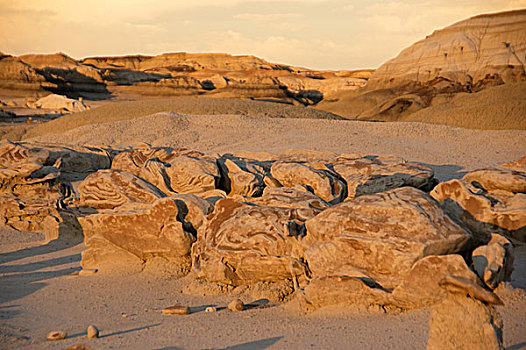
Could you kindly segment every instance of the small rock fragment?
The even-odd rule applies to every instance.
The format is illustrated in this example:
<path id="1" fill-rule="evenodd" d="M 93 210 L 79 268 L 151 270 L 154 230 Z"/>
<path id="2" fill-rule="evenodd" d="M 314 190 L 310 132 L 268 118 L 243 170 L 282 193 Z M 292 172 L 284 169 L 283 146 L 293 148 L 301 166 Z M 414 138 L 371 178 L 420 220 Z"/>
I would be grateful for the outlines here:
<path id="1" fill-rule="evenodd" d="M 205 312 L 210 312 L 208 313 L 215 312 L 217 311 L 217 308 L 215 307 L 207 307 L 205 310 Z"/>
<path id="2" fill-rule="evenodd" d="M 98 270 L 96 269 L 83 269 L 78 272 L 79 276 L 83 276 L 92 275 L 98 272 Z"/>
<path id="3" fill-rule="evenodd" d="M 57 340 L 61 340 L 66 338 L 67 334 L 66 332 L 58 331 L 51 331 L 53 332 L 49 332 L 46 337 L 49 340 L 55 341 Z"/>
<path id="4" fill-rule="evenodd" d="M 87 329 L 87 337 L 91 339 L 98 338 L 99 336 L 99 331 L 96 326 L 92 325 L 89 325 Z"/>
<path id="5" fill-rule="evenodd" d="M 231 311 L 236 312 L 243 311 L 245 306 L 243 302 L 239 299 L 237 299 L 228 304 L 228 309 Z"/>
<path id="6" fill-rule="evenodd" d="M 162 309 L 161 313 L 164 315 L 186 315 L 190 313 L 190 311 L 189 307 L 180 305 L 176 305 L 172 306 Z"/>
<path id="7" fill-rule="evenodd" d="M 121 316 L 124 318 L 128 317 L 127 316 L 127 314 L 125 313 L 121 313 Z"/>
<path id="8" fill-rule="evenodd" d="M 64 350 L 91 350 L 93 349 L 84 344 L 77 344 L 75 345 L 67 348 Z"/>

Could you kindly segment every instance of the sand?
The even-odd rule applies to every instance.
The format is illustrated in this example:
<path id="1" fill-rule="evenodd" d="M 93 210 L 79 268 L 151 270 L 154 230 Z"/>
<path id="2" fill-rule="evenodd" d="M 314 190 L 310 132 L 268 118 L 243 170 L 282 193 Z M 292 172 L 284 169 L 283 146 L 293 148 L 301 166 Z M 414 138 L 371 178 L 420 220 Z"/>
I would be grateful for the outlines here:
<path id="1" fill-rule="evenodd" d="M 75 276 L 80 269 L 80 253 L 86 248 L 80 239 L 66 238 L 44 244 L 41 236 L 0 227 L 0 347 L 8 349 L 63 349 L 76 344 L 85 344 L 95 349 L 286 349 L 306 348 L 361 349 L 423 349 L 427 341 L 429 309 L 398 313 L 385 313 L 381 310 L 358 309 L 353 307 L 322 309 L 308 315 L 298 314 L 292 303 L 276 303 L 275 295 L 262 288 L 232 290 L 229 294 L 215 294 L 219 289 L 197 283 L 188 277 L 180 278 L 160 273 L 160 265 L 147 266 L 142 272 L 116 273 L 100 272 L 90 276 Z M 273 119 L 234 115 L 201 116 L 163 113 L 156 115 L 93 125 L 87 125 L 58 134 L 41 135 L 37 140 L 79 144 L 105 144 L 122 147 L 144 141 L 152 144 L 192 148 L 208 152 L 264 151 L 279 152 L 292 148 L 303 148 L 344 153 L 377 154 L 392 154 L 431 165 L 441 180 L 459 177 L 467 170 L 494 165 L 515 159 L 526 154 L 526 131 L 506 130 L 501 131 L 473 130 L 418 123 L 374 123 L 351 121 L 299 119 Z M 509 350 L 526 346 L 526 247 L 517 246 L 513 283 L 515 291 L 502 294 L 505 305 L 499 308 L 504 318 L 504 341 Z M 190 305 L 192 313 L 186 316 L 163 316 L 159 310 L 175 304 Z M 221 309 L 236 297 L 254 305 L 246 311 L 234 313 Z M 68 331 L 68 338 L 57 343 L 45 341 L 45 335 L 52 330 Z M 101 339 L 86 339 L 86 329 L 92 323 L 100 329 Z M 210 305 L 219 307 L 218 313 L 207 313 L 203 310 Z"/>
<path id="2" fill-rule="evenodd" d="M 210 153 L 214 152 L 265 151 L 277 154 L 288 149 L 307 149 L 340 153 L 350 153 L 379 155 L 390 154 L 402 157 L 410 161 L 420 161 L 432 166 L 441 181 L 462 176 L 464 172 L 472 169 L 491 166 L 516 159 L 526 154 L 526 131 L 512 130 L 473 130 L 414 122 L 380 123 L 332 120 L 266 118 L 232 115 L 184 115 L 172 113 L 159 113 L 155 115 L 121 121 L 87 125 L 58 134 L 51 134 L 38 137 L 33 140 L 74 144 L 103 144 L 112 146 L 124 147 L 147 141 L 155 146 L 184 147 Z M 53 122 L 60 122 L 61 117 Z"/>

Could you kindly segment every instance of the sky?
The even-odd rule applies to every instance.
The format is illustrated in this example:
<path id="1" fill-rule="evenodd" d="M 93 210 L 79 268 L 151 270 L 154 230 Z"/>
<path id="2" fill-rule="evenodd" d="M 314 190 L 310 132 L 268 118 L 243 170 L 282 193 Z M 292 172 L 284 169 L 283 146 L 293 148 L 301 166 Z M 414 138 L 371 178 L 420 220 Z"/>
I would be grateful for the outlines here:
<path id="1" fill-rule="evenodd" d="M 254 55 L 273 62 L 315 69 L 353 69 L 376 68 L 406 47 L 439 29 L 473 15 L 526 7 L 526 0 L 269 0 L 263 1 L 247 0 L 0 0 L 0 52 L 13 55 L 62 52 L 77 59 L 90 56 L 139 54 L 152 55 L 169 52 L 219 52 Z"/>

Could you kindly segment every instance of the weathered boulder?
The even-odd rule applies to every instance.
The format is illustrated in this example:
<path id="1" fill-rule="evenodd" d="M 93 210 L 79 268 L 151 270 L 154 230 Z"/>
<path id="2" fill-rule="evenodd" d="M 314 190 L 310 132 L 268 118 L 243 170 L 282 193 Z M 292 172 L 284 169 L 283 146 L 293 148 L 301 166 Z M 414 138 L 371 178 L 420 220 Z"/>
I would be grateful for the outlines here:
<path id="1" fill-rule="evenodd" d="M 487 191 L 494 191 L 501 190 L 513 193 L 526 193 L 526 173 L 523 173 L 508 169 L 482 169 L 468 172 L 463 178 L 463 180 L 481 187 Z"/>
<path id="2" fill-rule="evenodd" d="M 329 276 L 325 277 L 313 278 L 305 288 L 301 296 L 300 305 L 307 312 L 313 311 L 319 308 L 334 305 L 361 305 L 365 306 L 380 305 L 380 306 L 389 304 L 389 292 L 376 285 L 372 284 L 361 278 L 345 276 Z"/>
<path id="3" fill-rule="evenodd" d="M 217 201 L 213 214 L 209 215 L 207 222 L 198 232 L 198 238 L 192 249 L 193 267 L 200 277 L 209 281 L 235 285 L 249 284 L 261 281 L 278 281 L 291 277 L 291 261 L 296 257 L 301 257 L 296 227 L 310 216 L 305 217 L 308 212 L 298 208 L 262 207 L 246 203 L 234 198 L 228 198 Z"/>
<path id="4" fill-rule="evenodd" d="M 208 157 L 199 152 L 186 149 L 153 148 L 146 144 L 135 147 L 133 150 L 120 153 L 114 159 L 112 165 L 112 169 L 118 169 L 127 171 L 153 184 L 166 194 L 183 193 L 195 193 L 204 192 L 215 189 L 220 177 L 219 171 L 214 158 Z"/>
<path id="5" fill-rule="evenodd" d="M 420 190 L 410 187 L 404 187 L 381 193 L 361 196 L 355 199 L 338 204 L 324 211 L 315 217 L 306 221 L 307 234 L 301 242 L 306 246 L 305 257 L 314 276 L 329 276 L 344 265 L 351 265 L 377 281 L 385 287 L 394 287 L 406 275 L 417 260 L 429 255 L 441 255 L 462 252 L 470 239 L 470 235 L 450 219 L 432 198 Z"/>
<path id="6" fill-rule="evenodd" d="M 229 194 L 237 194 L 249 197 L 258 196 L 262 194 L 263 190 L 266 186 L 264 180 L 266 173 L 265 169 L 257 161 L 235 157 L 222 157 L 217 161 L 221 174 L 221 178 L 220 187 L 224 189 Z"/>
<path id="7" fill-rule="evenodd" d="M 436 186 L 430 193 L 444 207 L 448 214 L 471 230 L 478 241 L 478 245 L 485 244 L 489 241 L 491 233 L 496 232 L 521 241 L 526 242 L 526 193 L 514 193 L 513 191 L 524 187 L 519 179 L 525 175 L 515 172 L 494 171 L 490 172 L 475 172 L 466 174 L 463 179 L 444 182 Z M 482 179 L 484 174 L 491 174 L 487 180 Z M 499 190 L 489 190 L 497 187 Z M 488 190 L 483 185 L 489 186 Z"/>
<path id="8" fill-rule="evenodd" d="M 474 289 L 482 288 L 473 283 L 449 276 L 454 278 L 445 278 L 441 284 L 449 291 L 447 296 L 443 301 L 432 308 L 429 322 L 430 326 L 427 350 L 458 349 L 485 349 L 489 350 L 504 349 L 502 332 L 503 324 L 502 318 L 497 310 L 492 304 L 501 304 L 500 299 L 490 291 L 485 291 L 493 297 L 480 299 Z"/>
<path id="9" fill-rule="evenodd" d="M 518 159 L 510 162 L 504 163 L 499 165 L 499 168 L 504 168 L 514 170 L 519 172 L 526 173 L 526 156 L 523 157 Z"/>
<path id="10" fill-rule="evenodd" d="M 511 276 L 513 269 L 514 254 L 512 245 L 510 241 L 504 237 L 498 234 L 492 234 L 490 242 L 486 245 L 477 248 L 472 252 L 473 267 L 478 275 L 486 284 L 490 288 L 495 289 L 502 281 L 511 281 Z"/>
<path id="11" fill-rule="evenodd" d="M 107 151 L 101 148 L 84 146 L 74 146 L 55 144 L 31 142 L 11 142 L 7 141 L 0 144 L 0 168 L 6 168 L 28 164 L 38 163 L 42 166 L 49 167 L 53 166 L 59 170 L 62 175 L 66 174 L 75 177 L 75 175 L 82 176 L 101 169 L 109 168 L 111 163 L 110 157 Z"/>
<path id="12" fill-rule="evenodd" d="M 99 209 L 108 209 L 115 208 L 124 204 L 134 202 L 152 203 L 158 199 L 166 196 L 158 188 L 138 177 L 128 172 L 120 170 L 109 169 L 105 170 L 101 170 L 88 176 L 78 187 L 78 192 L 80 196 L 80 201 L 82 205 Z"/>
<path id="13" fill-rule="evenodd" d="M 385 157 L 367 156 L 361 157 L 349 155 L 342 155 L 332 162 L 333 169 L 347 181 L 348 194 L 348 198 L 353 198 L 367 194 L 372 194 L 404 186 L 410 186 L 427 191 L 431 190 L 436 184 L 433 171 L 428 167 L 422 164 L 414 163 L 410 163 L 400 158 L 394 157 Z"/>
<path id="14" fill-rule="evenodd" d="M 140 175 L 141 169 L 145 162 L 149 159 L 164 159 L 168 157 L 170 153 L 170 150 L 166 148 L 153 148 L 149 145 L 144 143 L 136 146 L 132 149 L 117 154 L 114 158 L 112 162 L 111 168 L 114 169 L 124 170 L 138 176 Z"/>
<path id="15" fill-rule="evenodd" d="M 295 208 L 313 209 L 320 212 L 330 207 L 331 205 L 319 197 L 310 192 L 288 187 L 266 187 L 263 192 L 263 196 L 244 199 L 248 202 L 259 206 L 270 207 Z"/>
<path id="16" fill-rule="evenodd" d="M 479 283 L 479 279 L 469 268 L 462 257 L 456 254 L 438 256 L 436 255 L 427 256 L 417 261 L 403 279 L 402 283 L 395 288 L 391 295 L 391 299 L 394 304 L 403 308 L 417 308 L 430 306 L 438 303 L 444 299 L 447 295 L 447 291 L 439 285 L 440 281 L 448 275 L 454 275 L 467 278 L 474 283 Z"/>
<path id="17" fill-rule="evenodd" d="M 184 219 L 195 219 L 194 223 L 197 227 L 205 213 L 196 214 L 201 207 L 192 203 L 195 199 L 176 197 L 169 197 L 159 199 L 152 203 L 127 203 L 112 210 L 101 210 L 97 213 L 78 218 L 84 232 L 85 240 L 88 249 L 82 253 L 82 268 L 97 268 L 108 263 L 133 264 L 141 263 L 149 259 L 159 257 L 185 265 L 190 265 L 190 248 L 195 239 L 193 234 L 185 230 Z M 187 207 L 182 207 L 182 200 Z"/>
<path id="18" fill-rule="evenodd" d="M 72 99 L 62 95 L 51 94 L 47 96 L 40 99 L 34 103 L 34 107 L 47 109 L 68 111 L 69 112 L 79 112 L 84 111 L 88 109 L 86 105 L 81 101 L 74 99 Z"/>
<path id="19" fill-rule="evenodd" d="M 328 202 L 332 204 L 341 202 L 346 197 L 346 185 L 334 174 L 325 170 L 316 169 L 305 164 L 290 162 L 278 161 L 273 164 L 271 168 L 271 176 L 275 179 L 282 185 L 286 187 L 292 187 L 301 186 Z"/>
<path id="20" fill-rule="evenodd" d="M 72 212 L 66 208 L 72 193 L 68 180 L 83 176 L 87 173 L 95 171 L 100 167 L 108 167 L 110 160 L 108 154 L 102 149 L 87 147 L 72 147 L 60 145 L 23 142 L 5 142 L 0 145 L 0 215 L 4 223 L 21 230 L 43 232 L 48 240 L 56 238 L 63 233 L 77 234 L 80 229 Z"/>
<path id="21" fill-rule="evenodd" d="M 165 168 L 166 174 L 170 182 L 170 187 L 174 192 L 181 193 L 197 193 L 204 192 L 216 189 L 220 178 L 220 174 L 215 159 L 208 157 L 198 157 L 182 155 L 168 158 L 165 162 L 171 165 Z"/>
<path id="22" fill-rule="evenodd" d="M 172 200 L 173 200 L 178 208 L 178 213 L 177 220 L 181 222 L 185 231 L 190 232 L 195 236 L 197 235 L 197 231 L 206 221 L 206 217 L 214 210 L 214 206 L 206 200 L 195 195 L 189 194 L 177 194 L 167 197 Z"/>

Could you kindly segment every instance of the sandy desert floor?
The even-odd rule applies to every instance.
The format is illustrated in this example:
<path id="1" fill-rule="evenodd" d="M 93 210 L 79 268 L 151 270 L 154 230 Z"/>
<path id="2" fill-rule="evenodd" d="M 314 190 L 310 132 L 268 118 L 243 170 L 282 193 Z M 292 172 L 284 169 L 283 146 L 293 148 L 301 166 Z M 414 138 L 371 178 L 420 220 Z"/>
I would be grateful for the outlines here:
<path id="1" fill-rule="evenodd" d="M 99 273 L 89 276 L 75 275 L 80 269 L 80 254 L 85 247 L 81 239 L 61 239 L 44 244 L 40 234 L 21 232 L 2 226 L 0 235 L 0 349 L 64 349 L 77 344 L 84 344 L 94 349 L 278 349 L 289 348 L 378 349 L 423 349 L 427 341 L 429 309 L 398 313 L 386 313 L 381 310 L 335 308 L 323 309 L 307 315 L 298 314 L 292 305 L 275 303 L 261 291 L 240 288 L 228 294 L 218 294 L 185 278 L 178 278 L 159 272 L 156 266 L 147 266 L 141 273 Z M 347 153 L 394 155 L 431 165 L 440 181 L 462 176 L 466 170 L 492 166 L 526 155 L 526 131 L 497 131 L 471 130 L 418 123 L 374 123 L 332 120 L 272 119 L 241 116 L 197 116 L 162 113 L 153 116 L 81 127 L 61 134 L 40 136 L 38 140 L 80 144 L 105 144 L 122 147 L 140 142 L 149 142 L 156 146 L 162 145 L 191 148 L 207 152 L 265 151 L 276 153 L 292 148 Z M 526 348 L 526 245 L 516 246 L 515 270 L 512 279 L 514 290 L 502 289 L 501 294 L 505 305 L 499 308 L 504 320 L 504 339 L 507 349 Z M 159 309 L 179 303 L 190 306 L 192 313 L 186 316 L 163 316 Z M 251 305 L 248 310 L 236 313 L 223 309 L 230 301 L 238 297 Z M 53 330 L 68 331 L 68 338 L 59 342 L 47 342 L 44 335 Z M 88 324 L 95 324 L 101 331 L 100 339 L 87 339 L 85 334 Z M 218 313 L 205 313 L 204 308 L 211 305 L 218 306 Z"/>

